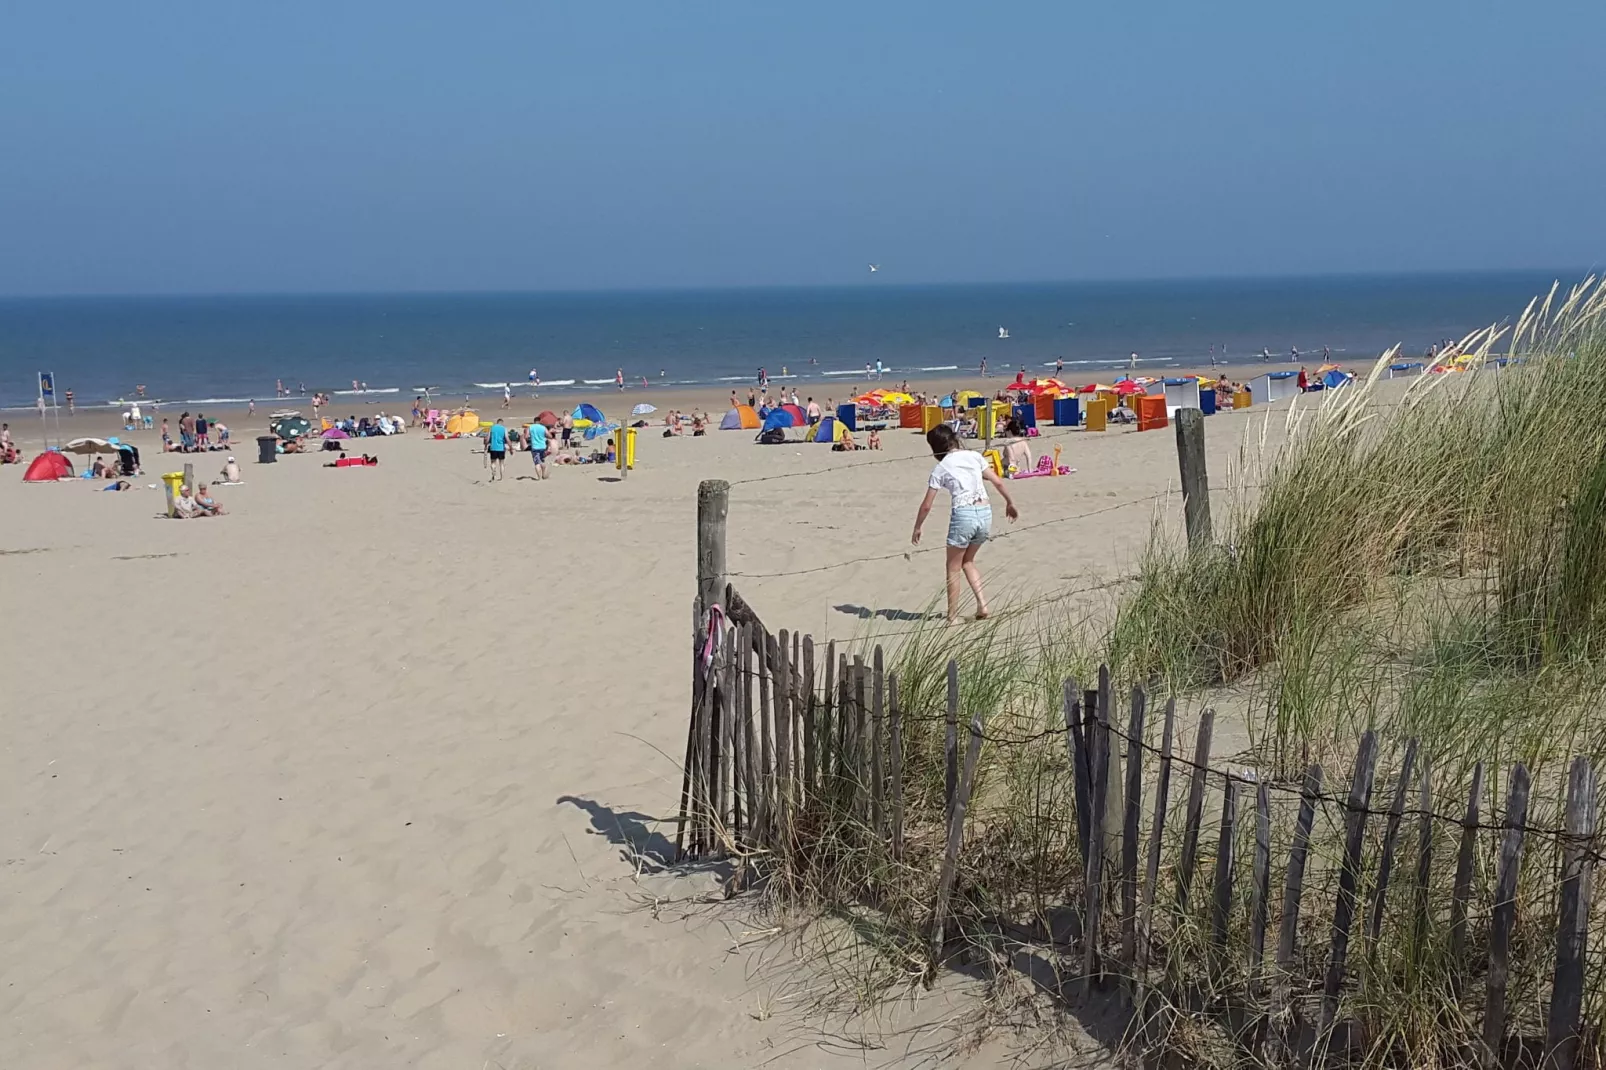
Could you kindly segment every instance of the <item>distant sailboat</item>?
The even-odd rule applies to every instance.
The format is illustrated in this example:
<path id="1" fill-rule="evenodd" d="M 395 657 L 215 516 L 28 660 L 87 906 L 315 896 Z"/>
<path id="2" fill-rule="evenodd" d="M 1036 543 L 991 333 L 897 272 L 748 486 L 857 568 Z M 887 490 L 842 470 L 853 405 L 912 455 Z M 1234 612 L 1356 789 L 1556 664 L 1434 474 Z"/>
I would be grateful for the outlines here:
<path id="1" fill-rule="evenodd" d="M 999 339 L 1007 339 L 1010 337 L 1008 329 L 1002 326 L 998 327 L 998 335 Z"/>

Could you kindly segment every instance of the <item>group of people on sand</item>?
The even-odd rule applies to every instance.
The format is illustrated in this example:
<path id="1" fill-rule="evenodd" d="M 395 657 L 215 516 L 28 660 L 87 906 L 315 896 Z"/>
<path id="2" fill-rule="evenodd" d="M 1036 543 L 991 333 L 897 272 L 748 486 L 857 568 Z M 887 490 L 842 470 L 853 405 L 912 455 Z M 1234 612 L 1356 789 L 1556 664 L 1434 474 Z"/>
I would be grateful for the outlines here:
<path id="1" fill-rule="evenodd" d="M 670 410 L 664 421 L 665 427 L 663 438 L 683 436 L 689 428 L 693 437 L 704 437 L 711 422 L 711 416 L 706 412 L 699 414 L 684 414 L 676 410 Z"/>
<path id="2" fill-rule="evenodd" d="M 226 450 L 230 448 L 230 433 L 228 428 L 220 422 L 210 421 L 201 413 L 192 414 L 185 410 L 179 418 L 179 439 L 176 445 L 172 437 L 168 419 L 164 417 L 161 426 L 163 452 L 175 452 L 188 453 Z"/>
<path id="3" fill-rule="evenodd" d="M 188 484 L 181 485 L 178 494 L 174 500 L 174 518 L 179 519 L 192 519 L 225 515 L 226 512 L 210 493 L 209 485 L 203 483 L 198 486 L 193 494 Z"/>

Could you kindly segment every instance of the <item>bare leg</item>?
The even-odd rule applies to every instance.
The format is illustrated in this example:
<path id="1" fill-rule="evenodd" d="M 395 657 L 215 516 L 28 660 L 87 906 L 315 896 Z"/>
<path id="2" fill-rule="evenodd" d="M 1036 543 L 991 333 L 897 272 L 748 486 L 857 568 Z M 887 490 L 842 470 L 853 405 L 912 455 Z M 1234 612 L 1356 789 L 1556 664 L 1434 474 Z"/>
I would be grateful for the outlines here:
<path id="1" fill-rule="evenodd" d="M 961 621 L 959 606 L 961 595 L 961 581 L 964 555 L 968 552 L 966 548 L 958 548 L 949 545 L 946 549 L 946 572 L 947 620 L 950 625 Z"/>
<path id="2" fill-rule="evenodd" d="M 982 544 L 976 543 L 966 548 L 961 555 L 963 573 L 975 597 L 977 605 L 976 619 L 986 619 L 989 615 L 980 572 L 975 563 L 975 558 Z M 952 592 L 953 583 L 951 584 L 950 603 L 950 616 L 956 612 L 956 600 Z"/>

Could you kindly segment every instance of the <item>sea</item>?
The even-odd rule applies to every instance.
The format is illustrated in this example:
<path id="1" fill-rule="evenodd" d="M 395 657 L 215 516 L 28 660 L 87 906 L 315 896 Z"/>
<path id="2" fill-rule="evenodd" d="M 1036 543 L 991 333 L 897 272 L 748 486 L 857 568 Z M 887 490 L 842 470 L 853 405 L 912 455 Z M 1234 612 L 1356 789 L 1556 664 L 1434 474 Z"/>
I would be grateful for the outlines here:
<path id="1" fill-rule="evenodd" d="M 1213 360 L 1245 365 L 1268 351 L 1278 360 L 1319 360 L 1324 349 L 1339 363 L 1362 366 L 1396 343 L 1412 354 L 1490 324 L 1514 321 L 1532 296 L 1582 277 L 1578 270 L 1495 273 L 969 285 L 883 285 L 875 278 L 853 287 L 606 292 L 0 298 L 0 409 L 34 406 L 40 372 L 52 372 L 58 392 L 71 389 L 79 406 L 120 405 L 144 385 L 146 399 L 193 404 L 261 402 L 326 390 L 353 402 L 407 400 L 424 390 L 450 397 L 501 394 L 505 382 L 524 395 L 538 375 L 543 396 L 611 387 L 618 373 L 632 389 L 749 383 L 764 369 L 771 379 L 858 380 L 879 360 L 885 378 L 972 378 L 986 361 L 989 374 L 1034 376 L 1063 359 L 1066 379 L 1097 379 L 1137 356 L 1141 373 L 1163 376 L 1208 368 Z"/>

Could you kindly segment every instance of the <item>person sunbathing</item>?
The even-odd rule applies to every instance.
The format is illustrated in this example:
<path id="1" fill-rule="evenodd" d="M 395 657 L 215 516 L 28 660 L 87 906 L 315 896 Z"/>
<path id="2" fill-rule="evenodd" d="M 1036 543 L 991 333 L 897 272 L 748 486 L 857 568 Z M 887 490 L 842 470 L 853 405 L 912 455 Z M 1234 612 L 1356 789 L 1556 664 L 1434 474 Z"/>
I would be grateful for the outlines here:
<path id="1" fill-rule="evenodd" d="M 92 478 L 113 478 L 117 476 L 116 466 L 97 456 L 94 460 L 91 469 Z"/>
<path id="2" fill-rule="evenodd" d="M 844 429 L 842 434 L 840 440 L 833 445 L 833 450 L 841 452 L 849 452 L 858 450 L 860 448 L 854 439 L 852 433 Z"/>

